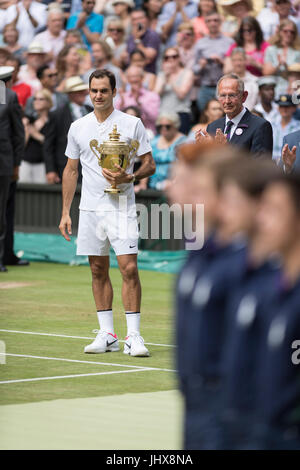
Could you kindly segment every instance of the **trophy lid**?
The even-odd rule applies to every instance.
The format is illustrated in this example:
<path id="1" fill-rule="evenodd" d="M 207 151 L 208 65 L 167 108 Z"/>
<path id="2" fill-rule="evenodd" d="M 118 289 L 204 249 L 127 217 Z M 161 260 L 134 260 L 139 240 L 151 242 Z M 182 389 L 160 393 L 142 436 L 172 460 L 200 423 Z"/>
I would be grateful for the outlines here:
<path id="1" fill-rule="evenodd" d="M 126 142 L 120 141 L 120 132 L 119 134 L 117 130 L 117 126 L 115 123 L 113 126 L 113 129 L 111 133 L 109 133 L 109 140 L 103 142 L 104 145 L 109 144 L 113 143 L 112 142 L 125 145 L 129 145 Z"/>

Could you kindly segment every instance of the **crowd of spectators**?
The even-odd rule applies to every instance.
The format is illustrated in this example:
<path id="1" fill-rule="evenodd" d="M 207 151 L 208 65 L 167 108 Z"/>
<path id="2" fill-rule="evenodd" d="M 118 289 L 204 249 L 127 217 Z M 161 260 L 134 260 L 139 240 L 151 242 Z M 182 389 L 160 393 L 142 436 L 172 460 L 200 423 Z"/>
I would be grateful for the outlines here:
<path id="1" fill-rule="evenodd" d="M 274 140 L 273 159 L 279 162 L 284 136 L 300 129 L 300 109 L 297 103 L 297 91 L 300 87 L 300 0 L 178 0 L 174 1 L 156 0 L 58 0 L 52 3 L 47 0 L 0 0 L 0 66 L 9 65 L 15 67 L 12 88 L 16 93 L 24 113 L 23 122 L 26 132 L 26 147 L 25 160 L 21 163 L 20 182 L 60 183 L 62 170 L 66 160 L 62 144 L 53 148 L 53 130 L 60 120 L 70 123 L 91 109 L 87 86 L 90 73 L 97 68 L 107 68 L 116 75 L 118 92 L 115 101 L 115 107 L 140 116 L 148 132 L 158 170 L 156 175 L 148 180 L 148 187 L 161 190 L 167 183 L 170 165 L 176 158 L 176 146 L 186 140 L 192 140 L 199 129 L 205 129 L 208 124 L 223 115 L 216 97 L 216 85 L 222 75 L 233 72 L 244 81 L 248 96 L 245 107 L 272 123 Z M 69 112 L 67 119 L 58 118 L 67 108 Z"/>

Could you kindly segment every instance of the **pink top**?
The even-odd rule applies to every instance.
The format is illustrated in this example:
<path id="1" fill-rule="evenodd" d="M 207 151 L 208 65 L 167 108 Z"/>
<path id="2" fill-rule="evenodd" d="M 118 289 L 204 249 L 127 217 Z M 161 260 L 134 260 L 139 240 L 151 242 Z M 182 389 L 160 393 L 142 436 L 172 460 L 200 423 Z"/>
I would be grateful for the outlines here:
<path id="1" fill-rule="evenodd" d="M 151 130 L 156 133 L 155 123 L 159 113 L 160 99 L 159 95 L 157 93 L 141 88 L 138 100 L 137 101 L 130 91 L 124 92 L 122 101 L 120 96 L 118 96 L 114 104 L 116 109 L 120 110 L 125 108 L 129 106 L 136 106 L 140 109 L 141 113 L 141 118 L 145 127 Z"/>
<path id="2" fill-rule="evenodd" d="M 260 50 L 256 49 L 251 51 L 246 51 L 246 54 L 250 56 L 257 62 L 261 64 L 265 63 L 264 62 L 264 55 L 266 50 L 269 46 L 270 45 L 268 42 L 264 41 L 261 46 Z M 262 74 L 263 73 L 259 69 L 252 65 L 250 65 L 245 68 L 249 71 L 249 72 L 256 76 L 261 76 Z M 226 54 L 226 57 L 229 57 L 234 49 L 238 47 L 237 43 L 233 43 L 229 48 Z"/>
<path id="3" fill-rule="evenodd" d="M 194 27 L 195 36 L 196 40 L 200 39 L 205 36 L 208 35 L 209 32 L 207 27 L 205 23 L 204 17 L 196 17 L 192 19 L 193 29 Z"/>

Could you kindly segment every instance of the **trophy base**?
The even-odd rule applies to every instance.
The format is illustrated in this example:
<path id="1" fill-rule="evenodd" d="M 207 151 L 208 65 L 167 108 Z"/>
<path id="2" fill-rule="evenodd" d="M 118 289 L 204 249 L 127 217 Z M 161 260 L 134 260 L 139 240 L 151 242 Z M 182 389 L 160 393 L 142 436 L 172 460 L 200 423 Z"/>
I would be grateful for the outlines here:
<path id="1" fill-rule="evenodd" d="M 106 193 L 113 194 L 118 194 L 122 192 L 121 189 L 117 188 L 109 187 L 111 188 L 108 188 L 104 189 L 105 194 Z"/>

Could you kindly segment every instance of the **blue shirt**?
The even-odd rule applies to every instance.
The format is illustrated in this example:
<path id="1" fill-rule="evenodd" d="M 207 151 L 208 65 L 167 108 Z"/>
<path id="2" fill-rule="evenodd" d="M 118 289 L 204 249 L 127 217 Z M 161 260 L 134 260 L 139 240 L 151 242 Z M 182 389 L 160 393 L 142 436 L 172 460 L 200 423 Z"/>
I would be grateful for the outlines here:
<path id="1" fill-rule="evenodd" d="M 103 31 L 103 26 L 104 20 L 103 15 L 95 14 L 97 13 L 92 12 L 87 18 L 85 24 L 89 29 L 92 33 L 97 33 L 101 34 Z M 77 23 L 80 12 L 78 12 L 71 16 L 70 16 L 67 22 L 67 26 L 66 28 L 67 30 L 76 28 Z M 91 44 L 90 44 L 82 30 L 80 30 L 81 35 L 85 45 L 87 46 L 90 51 L 91 49 Z"/>
<path id="2" fill-rule="evenodd" d="M 171 1 L 166 3 L 163 7 L 162 11 L 158 18 L 157 31 L 159 33 L 161 33 L 163 25 L 172 17 L 175 12 L 176 8 L 176 1 Z M 168 47 L 176 45 L 177 41 L 176 42 L 176 37 L 178 30 L 179 25 L 181 24 L 183 20 L 180 12 L 177 12 L 175 20 L 169 36 L 164 46 L 167 48 Z M 198 16 L 198 7 L 196 3 L 192 1 L 188 1 L 186 5 L 185 5 L 183 9 L 186 15 L 191 19 Z"/>
<path id="3" fill-rule="evenodd" d="M 149 187 L 153 189 L 162 189 L 159 184 L 163 182 L 168 178 L 169 174 L 170 164 L 176 159 L 176 155 L 175 151 L 177 146 L 181 144 L 186 140 L 186 136 L 181 136 L 169 147 L 165 149 L 161 149 L 157 146 L 160 136 L 158 135 L 151 140 L 152 153 L 154 160 L 156 164 L 156 170 L 155 174 L 150 177 L 149 182 Z"/>

